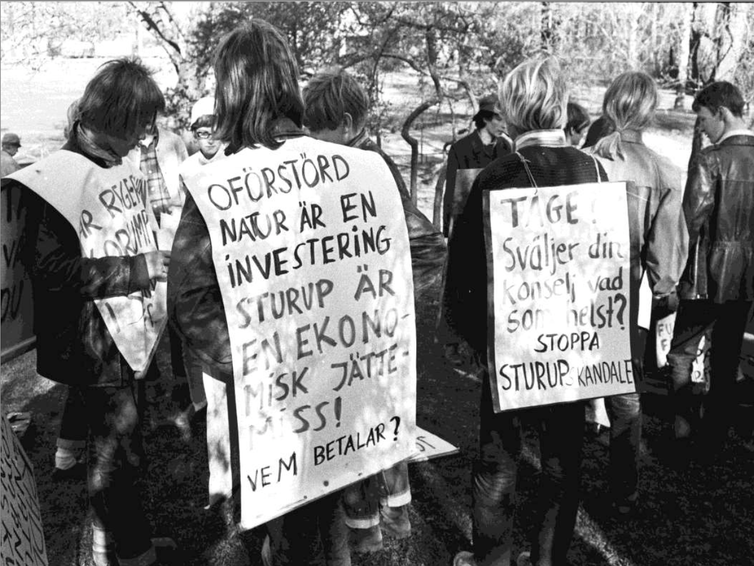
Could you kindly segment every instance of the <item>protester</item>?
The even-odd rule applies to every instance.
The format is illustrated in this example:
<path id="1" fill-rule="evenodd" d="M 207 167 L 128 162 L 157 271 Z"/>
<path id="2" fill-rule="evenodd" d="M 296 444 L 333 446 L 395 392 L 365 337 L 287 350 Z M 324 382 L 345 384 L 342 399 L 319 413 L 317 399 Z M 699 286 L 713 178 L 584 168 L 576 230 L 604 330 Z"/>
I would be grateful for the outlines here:
<path id="1" fill-rule="evenodd" d="M 81 387 L 87 425 L 93 439 L 94 455 L 89 464 L 89 497 L 93 519 L 92 559 L 97 566 L 118 563 L 122 566 L 168 564 L 175 558 L 175 543 L 170 539 L 153 539 L 141 502 L 140 475 L 144 457 L 141 437 L 144 391 L 142 377 L 159 336 L 159 323 L 143 313 L 159 311 L 160 294 L 155 291 L 155 283 L 166 279 L 170 252 L 157 250 L 149 229 L 144 225 L 137 234 L 135 226 L 146 219 L 145 180 L 137 168 L 124 158 L 153 125 L 157 113 L 164 109 L 164 98 L 150 73 L 138 60 L 120 59 L 105 63 L 88 83 L 79 104 L 75 127 L 61 150 L 8 178 L 29 190 L 29 215 L 25 261 L 33 285 L 38 374 L 61 383 Z M 116 202 L 111 187 L 123 186 L 130 204 L 127 214 Z M 120 245 L 117 234 L 130 233 L 128 245 Z"/>
<path id="2" fill-rule="evenodd" d="M 309 81 L 303 92 L 305 108 L 304 123 L 314 138 L 378 153 L 388 165 L 399 190 L 409 233 L 415 294 L 414 299 L 418 302 L 441 276 L 446 250 L 444 237 L 413 203 L 396 164 L 386 153 L 369 138 L 366 129 L 369 99 L 355 78 L 342 70 L 318 73 Z M 402 462 L 389 469 L 346 488 L 344 492 L 346 523 L 353 530 L 352 545 L 358 552 L 372 552 L 382 548 L 382 530 L 397 538 L 407 538 L 411 531 L 407 507 L 411 500 L 407 462 Z"/>
<path id="3" fill-rule="evenodd" d="M 564 129 L 568 142 L 575 147 L 579 147 L 584 136 L 591 122 L 589 115 L 585 108 L 576 102 L 569 101 L 567 107 L 567 113 L 568 117 L 566 125 Z"/>
<path id="4" fill-rule="evenodd" d="M 472 118 L 475 128 L 473 132 L 453 144 L 449 151 L 446 172 L 445 190 L 443 202 L 443 234 L 449 238 L 456 218 L 462 212 L 474 178 L 481 170 L 494 160 L 511 152 L 510 139 L 505 132 L 505 123 L 502 117 L 496 94 L 491 94 L 479 99 L 479 110 Z M 463 361 L 459 348 L 458 340 L 446 323 L 444 312 L 448 298 L 445 291 L 452 283 L 446 281 L 443 286 L 441 310 L 438 323 L 436 340 L 443 345 L 445 358 L 455 365 L 461 365 Z"/>
<path id="5" fill-rule="evenodd" d="M 701 128 L 712 144 L 691 162 L 683 200 L 683 208 L 689 232 L 689 256 L 679 287 L 680 302 L 668 359 L 668 371 L 672 382 L 675 416 L 674 431 L 676 439 L 686 441 L 693 438 L 697 457 L 712 460 L 719 456 L 726 440 L 735 403 L 734 388 L 744 332 L 754 295 L 754 132 L 747 129 L 743 116 L 744 101 L 739 89 L 731 83 L 720 81 L 709 85 L 697 93 L 692 106 Z M 711 329 L 710 389 L 704 402 L 704 417 L 701 422 L 691 417 L 691 369 L 701 337 Z"/>
<path id="6" fill-rule="evenodd" d="M 214 112 L 215 101 L 213 96 L 208 96 L 200 99 L 193 105 L 190 118 L 190 128 L 193 137 L 198 147 L 198 151 L 193 154 L 181 164 L 180 171 L 181 176 L 185 177 L 193 173 L 197 168 L 224 157 L 224 151 L 228 144 L 214 138 L 214 125 L 216 120 Z"/>
<path id="7" fill-rule="evenodd" d="M 14 158 L 21 146 L 20 138 L 17 134 L 8 132 L 2 137 L 2 150 L 0 153 L 0 177 L 4 177 L 20 169 L 20 166 Z"/>
<path id="8" fill-rule="evenodd" d="M 642 133 L 652 122 L 658 101 L 658 90 L 653 78 L 642 72 L 626 72 L 617 77 L 604 94 L 603 111 L 612 132 L 598 141 L 590 151 L 599 159 L 611 181 L 627 181 L 631 259 L 630 287 L 632 356 L 634 361 L 634 376 L 640 381 L 643 374 L 643 361 L 649 320 L 638 322 L 639 289 L 643 271 L 647 273 L 654 297 L 665 305 L 676 302 L 675 287 L 685 264 L 688 248 L 688 240 L 685 222 L 681 208 L 682 198 L 681 171 L 669 161 L 644 145 Z M 642 431 L 642 415 L 639 392 L 604 398 L 610 422 L 610 498 L 618 513 L 627 514 L 634 510 L 639 494 L 639 468 Z"/>
<path id="9" fill-rule="evenodd" d="M 593 158 L 568 144 L 564 132 L 568 95 L 565 79 L 556 60 L 530 60 L 518 66 L 505 77 L 499 89 L 501 107 L 510 133 L 514 138 L 514 153 L 493 162 L 477 177 L 465 208 L 455 227 L 449 243 L 448 284 L 452 284 L 456 300 L 448 304 L 448 320 L 471 347 L 480 363 L 482 382 L 480 436 L 480 455 L 473 468 L 473 552 L 458 552 L 453 565 L 507 566 L 510 561 L 517 475 L 523 452 L 522 423 L 524 419 L 537 423 L 541 450 L 542 475 L 534 533 L 531 539 L 531 564 L 564 564 L 574 530 L 579 500 L 580 463 L 584 431 L 584 403 L 574 402 L 494 413 L 487 355 L 488 283 L 482 200 L 483 192 L 530 186 L 556 186 L 608 180 L 604 170 Z M 529 563 L 528 553 L 523 553 L 517 562 L 521 565 Z"/>
<path id="10" fill-rule="evenodd" d="M 217 274 L 227 272 L 225 265 L 214 266 L 208 223 L 199 210 L 198 197 L 191 192 L 199 191 L 200 181 L 216 172 L 220 178 L 223 164 L 231 163 L 238 168 L 242 160 L 252 166 L 259 158 L 255 154 L 268 155 L 271 150 L 285 152 L 288 147 L 306 148 L 312 164 L 317 155 L 333 155 L 332 144 L 303 138 L 302 123 L 304 108 L 299 89 L 297 64 L 283 35 L 264 20 L 254 19 L 227 34 L 221 41 L 215 57 L 217 139 L 228 143 L 226 159 L 203 168 L 201 174 L 186 180 L 189 193 L 174 244 L 169 283 L 168 310 L 172 323 L 185 340 L 185 345 L 193 350 L 208 367 L 216 379 L 223 380 L 229 393 L 234 390 L 233 371 L 239 360 L 234 360 L 231 345 L 231 334 L 222 295 L 229 292 L 228 285 L 221 287 Z M 284 564 L 315 564 L 323 554 L 326 565 L 348 566 L 351 560 L 340 490 L 333 490 L 310 504 L 295 509 L 267 523 L 269 538 L 262 555 L 265 563 Z M 302 207 L 300 191 L 283 188 L 274 194 L 280 206 Z M 351 160 L 350 175 L 355 175 L 355 153 L 362 154 L 365 163 L 376 163 L 376 159 L 354 149 L 342 147 L 336 150 L 341 159 Z M 373 173 L 381 188 L 385 182 L 392 183 L 387 169 L 381 161 Z M 247 214 L 257 209 L 248 199 L 236 208 L 236 213 Z M 300 279 L 316 271 L 310 263 L 297 274 Z M 338 314 L 339 305 L 319 306 L 325 313 Z M 291 233 L 290 237 L 306 241 L 310 236 L 307 229 L 303 234 Z M 275 281 L 258 280 L 273 293 Z M 233 421 L 230 426 L 231 436 L 239 429 Z M 255 336 L 253 328 L 248 327 L 244 335 Z M 231 454 L 239 455 L 237 443 Z M 333 272 L 337 276 L 343 281 L 346 276 Z M 399 229 L 404 222 L 397 218 Z M 359 478 L 355 469 L 352 477 Z"/>

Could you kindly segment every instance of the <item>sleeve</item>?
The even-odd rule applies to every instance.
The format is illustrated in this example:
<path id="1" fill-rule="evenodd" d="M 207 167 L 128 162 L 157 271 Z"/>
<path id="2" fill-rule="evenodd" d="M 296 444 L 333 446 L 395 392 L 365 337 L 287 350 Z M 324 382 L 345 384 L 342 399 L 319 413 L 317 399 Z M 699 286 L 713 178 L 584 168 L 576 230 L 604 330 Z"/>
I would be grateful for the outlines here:
<path id="1" fill-rule="evenodd" d="M 482 192 L 478 177 L 473 185 L 465 208 L 456 220 L 456 224 L 448 243 L 448 261 L 442 303 L 443 315 L 450 328 L 467 341 L 471 347 L 480 352 L 484 352 L 486 347 L 487 293 L 486 250 L 484 241 Z"/>
<path id="2" fill-rule="evenodd" d="M 663 297 L 672 293 L 681 277 L 687 261 L 689 237 L 682 206 L 683 200 L 681 191 L 679 187 L 665 190 L 661 197 L 656 213 L 646 238 L 646 267 L 653 292 L 655 297 Z"/>
<path id="3" fill-rule="evenodd" d="M 445 190 L 443 200 L 443 236 L 449 237 L 449 230 L 454 201 L 454 193 L 456 177 L 456 173 L 459 167 L 459 160 L 454 144 L 449 151 L 446 171 Z"/>
<path id="4" fill-rule="evenodd" d="M 78 239 L 74 229 L 63 216 L 31 191 L 27 191 L 34 203 L 29 209 L 38 212 L 37 220 L 28 223 L 31 227 L 30 239 L 33 243 L 31 257 L 27 257 L 27 268 L 32 276 L 51 291 L 74 289 L 85 299 L 96 299 L 127 295 L 136 291 L 147 289 L 150 284 L 146 261 L 144 255 L 91 258 L 83 257 Z"/>
<path id="5" fill-rule="evenodd" d="M 212 250 L 208 228 L 192 196 L 188 193 L 173 244 L 170 267 L 168 275 L 167 302 L 169 322 L 190 350 L 211 368 L 225 375 L 232 375 L 232 357 L 227 323 L 220 289 L 212 256 Z"/>
<path id="6" fill-rule="evenodd" d="M 693 249 L 699 238 L 702 229 L 708 221 L 709 217 L 715 206 L 714 174 L 712 170 L 714 165 L 714 156 L 707 152 L 703 152 L 691 163 L 683 199 L 683 210 L 688 232 L 688 249 Z"/>

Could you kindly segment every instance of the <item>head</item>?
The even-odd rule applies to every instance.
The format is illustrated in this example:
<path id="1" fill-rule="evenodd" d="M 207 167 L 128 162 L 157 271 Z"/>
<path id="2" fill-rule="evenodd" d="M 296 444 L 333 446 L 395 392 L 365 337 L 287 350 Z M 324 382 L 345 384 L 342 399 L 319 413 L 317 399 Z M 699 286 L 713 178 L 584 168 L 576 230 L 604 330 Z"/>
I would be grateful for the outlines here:
<path id="1" fill-rule="evenodd" d="M 625 131 L 636 131 L 641 132 L 649 126 L 653 120 L 658 102 L 658 90 L 655 82 L 647 73 L 631 71 L 617 76 L 608 87 L 603 98 L 603 115 L 608 123 L 611 132 L 596 143 L 595 150 L 599 155 L 612 158 L 616 155 L 622 156 L 621 133 Z"/>
<path id="2" fill-rule="evenodd" d="M 697 93 L 691 108 L 697 115 L 702 129 L 712 143 L 717 143 L 727 131 L 742 126 L 742 120 L 744 105 L 743 97 L 739 89 L 734 85 L 725 81 L 718 81 L 709 85 Z"/>
<path id="3" fill-rule="evenodd" d="M 578 103 L 569 101 L 567 105 L 567 122 L 564 129 L 568 143 L 578 148 L 591 122 L 589 115 L 585 108 Z"/>
<path id="4" fill-rule="evenodd" d="M 524 133 L 534 130 L 564 129 L 567 119 L 567 111 L 568 89 L 557 60 L 551 57 L 543 60 L 529 60 L 521 64 L 506 75 L 499 88 L 499 98 L 504 117 L 508 126 L 509 134 L 514 138 Z"/>
<path id="5" fill-rule="evenodd" d="M 332 70 L 316 74 L 309 82 L 303 91 L 305 109 L 304 114 L 304 124 L 314 138 L 335 143 L 346 144 L 360 134 L 366 123 L 369 105 L 368 96 L 354 77 L 342 70 Z"/>
<path id="6" fill-rule="evenodd" d="M 79 100 L 77 114 L 80 125 L 91 132 L 97 145 L 122 157 L 128 154 L 154 127 L 157 115 L 165 110 L 165 101 L 163 95 L 149 70 L 137 59 L 122 58 L 110 61 L 101 66 L 85 88 L 84 94 Z"/>
<path id="7" fill-rule="evenodd" d="M 12 156 L 15 156 L 21 146 L 20 138 L 17 134 L 8 132 L 4 135 L 1 142 L 3 150 Z"/>
<path id="8" fill-rule="evenodd" d="M 493 137 L 497 137 L 505 131 L 505 122 L 499 109 L 498 98 L 497 94 L 491 94 L 484 97 L 479 100 L 479 109 L 472 119 L 477 130 L 485 130 Z"/>
<path id="9" fill-rule="evenodd" d="M 203 156 L 207 159 L 211 159 L 221 147 L 221 142 L 215 138 L 215 123 L 214 108 L 215 102 L 213 97 L 204 97 L 196 102 L 192 108 L 190 120 L 190 129 L 197 145 Z"/>
<path id="10" fill-rule="evenodd" d="M 214 69 L 216 81 L 216 114 L 218 118 L 216 137 L 221 141 L 229 143 L 233 148 L 262 146 L 276 148 L 281 144 L 275 138 L 274 125 L 279 119 L 288 118 L 297 126 L 302 126 L 303 104 L 299 89 L 297 64 L 285 38 L 279 30 L 264 20 L 253 19 L 227 34 L 221 41 L 215 54 Z"/>

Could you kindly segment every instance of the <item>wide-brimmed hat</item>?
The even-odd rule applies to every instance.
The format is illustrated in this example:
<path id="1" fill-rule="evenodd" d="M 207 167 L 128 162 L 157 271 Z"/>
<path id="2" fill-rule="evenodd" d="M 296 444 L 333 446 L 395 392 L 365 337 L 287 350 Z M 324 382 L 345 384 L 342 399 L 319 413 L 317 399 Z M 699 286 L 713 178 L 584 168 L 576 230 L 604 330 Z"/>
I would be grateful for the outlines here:
<path id="1" fill-rule="evenodd" d="M 498 96 L 495 94 L 490 94 L 483 97 L 478 100 L 479 107 L 477 112 L 473 118 L 474 120 L 478 117 L 480 112 L 488 112 L 494 114 L 500 112 L 498 105 Z"/>
<path id="2" fill-rule="evenodd" d="M 21 147 L 20 139 L 18 135 L 14 133 L 6 133 L 2 139 L 2 145 L 15 145 Z"/>

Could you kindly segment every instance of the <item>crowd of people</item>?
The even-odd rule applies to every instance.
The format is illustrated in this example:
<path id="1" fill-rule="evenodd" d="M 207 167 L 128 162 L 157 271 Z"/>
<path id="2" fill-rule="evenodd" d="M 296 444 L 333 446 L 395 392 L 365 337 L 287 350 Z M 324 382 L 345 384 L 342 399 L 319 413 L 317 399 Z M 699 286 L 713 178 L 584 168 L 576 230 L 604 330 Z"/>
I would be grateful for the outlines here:
<path id="1" fill-rule="evenodd" d="M 450 364 L 462 364 L 460 350 L 468 349 L 481 378 L 479 450 L 472 472 L 472 549 L 457 553 L 453 566 L 565 566 L 579 507 L 581 454 L 585 431 L 584 400 L 498 412 L 493 409 L 488 346 L 488 272 L 483 195 L 514 188 L 625 181 L 629 232 L 630 341 L 634 375 L 641 376 L 648 329 L 639 324 L 639 290 L 643 276 L 648 280 L 654 306 L 678 311 L 666 372 L 679 454 L 707 460 L 717 457 L 728 436 L 738 361 L 754 295 L 754 133 L 746 128 L 742 92 L 729 82 L 713 82 L 696 94 L 692 108 L 711 144 L 691 160 L 685 188 L 680 170 L 641 139 L 658 109 L 658 86 L 648 74 L 631 70 L 613 79 L 605 93 L 598 126 L 570 95 L 567 79 L 554 57 L 523 61 L 500 81 L 498 92 L 481 98 L 472 133 L 453 144 L 448 154 L 442 226 L 439 230 L 415 205 L 395 162 L 367 134 L 369 99 L 356 79 L 341 69 L 322 71 L 300 88 L 297 64 L 283 35 L 274 26 L 256 18 L 224 36 L 214 57 L 216 92 L 194 103 L 189 128 L 198 150 L 190 158 L 180 137 L 156 125 L 166 101 L 149 70 L 136 59 L 119 59 L 103 64 L 70 109 L 65 146 L 30 169 L 5 168 L 21 144 L 15 133 L 3 137 L 3 187 L 19 187 L 29 199 L 25 259 L 34 290 L 38 374 L 69 387 L 55 458 L 57 480 L 87 476 L 93 521 L 92 555 L 95 566 L 181 564 L 175 541 L 152 534 L 139 490 L 144 451 L 141 435 L 145 379 L 155 378 L 153 346 L 167 321 L 174 373 L 188 379 L 192 412 L 207 414 L 209 453 L 222 443 L 228 464 L 210 471 L 210 492 L 232 495 L 238 491 L 238 437 L 223 401 L 233 387 L 234 363 L 225 308 L 207 223 L 187 182 L 229 156 L 278 148 L 303 136 L 379 154 L 391 175 L 403 209 L 408 236 L 415 300 L 441 287 L 437 337 Z M 403 539 L 412 533 L 407 510 L 412 498 L 406 461 L 268 521 L 262 563 L 349 565 L 352 552 L 374 552 L 382 548 L 383 533 Z M 642 499 L 639 460 L 642 431 L 641 395 L 638 391 L 604 398 L 610 422 L 610 498 L 617 514 L 629 516 Z M 511 557 L 517 476 L 522 458 L 524 423 L 537 423 L 542 471 L 530 551 Z M 691 367 L 700 339 L 711 330 L 711 385 L 702 414 L 689 391 Z M 122 334 L 112 311 L 127 312 L 123 297 L 157 302 L 131 334 Z M 120 213 L 94 219 L 84 206 L 91 198 Z M 139 246 L 123 244 L 117 235 L 127 229 L 145 239 Z M 130 351 L 134 343 L 145 344 L 149 355 L 140 358 Z M 209 421 L 222 419 L 230 429 L 212 433 Z M 85 466 L 82 452 L 88 438 L 95 449 Z M 154 238 L 134 228 L 140 221 L 151 228 Z M 104 191 L 121 186 L 117 200 Z"/>

